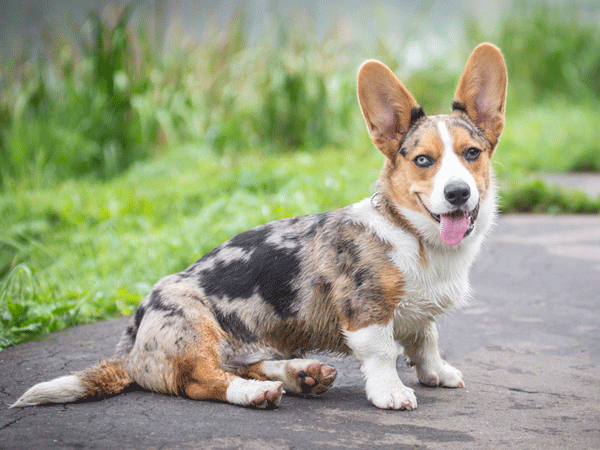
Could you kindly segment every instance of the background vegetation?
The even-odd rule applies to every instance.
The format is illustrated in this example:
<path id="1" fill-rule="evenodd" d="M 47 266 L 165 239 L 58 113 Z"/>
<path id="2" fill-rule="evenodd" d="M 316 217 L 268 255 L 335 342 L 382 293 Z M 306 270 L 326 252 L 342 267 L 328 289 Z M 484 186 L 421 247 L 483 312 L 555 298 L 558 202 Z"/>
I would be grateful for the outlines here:
<path id="1" fill-rule="evenodd" d="M 398 72 L 404 55 L 398 55 L 381 39 L 367 49 L 335 26 L 322 38 L 292 21 L 273 20 L 258 42 L 249 43 L 244 32 L 244 16 L 240 13 L 224 28 L 209 26 L 200 42 L 188 43 L 182 34 L 160 35 L 145 19 L 132 26 L 129 8 L 107 17 L 91 15 L 89 34 L 74 26 L 69 34 L 47 33 L 45 58 L 37 60 L 26 49 L 3 55 L 0 61 L 0 239 L 0 348 L 75 324 L 130 313 L 159 277 L 181 270 L 222 241 L 257 224 L 276 219 L 338 208 L 369 195 L 368 187 L 376 178 L 383 159 L 368 139 L 355 96 L 355 73 L 361 60 L 377 57 Z M 502 47 L 510 73 L 507 126 L 495 158 L 503 212 L 599 212 L 600 200 L 548 186 L 534 176 L 541 171 L 600 171 L 600 79 L 599 26 L 564 10 L 515 3 L 515 21 L 507 15 L 493 35 L 472 19 L 464 23 L 464 40 L 457 52 L 429 62 L 425 67 L 404 75 L 402 80 L 429 113 L 447 112 L 461 68 L 455 60 L 465 61 L 475 44 L 488 40 Z"/>

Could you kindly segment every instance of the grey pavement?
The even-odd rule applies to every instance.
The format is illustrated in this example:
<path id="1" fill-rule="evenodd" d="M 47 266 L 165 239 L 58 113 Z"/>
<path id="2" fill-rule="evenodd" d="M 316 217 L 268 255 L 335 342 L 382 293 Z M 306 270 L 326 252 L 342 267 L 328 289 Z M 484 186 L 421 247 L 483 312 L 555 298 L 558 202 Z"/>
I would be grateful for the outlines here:
<path id="1" fill-rule="evenodd" d="M 600 174 L 596 173 L 554 173 L 542 175 L 541 178 L 550 184 L 561 186 L 565 188 L 581 191 L 590 197 L 593 198 L 600 196 Z"/>
<path id="2" fill-rule="evenodd" d="M 85 368 L 103 357 L 110 356 L 126 323 L 125 318 L 70 329 L 50 335 L 44 340 L 15 346 L 0 352 L 0 448 L 76 448 L 173 449 L 195 448 L 218 449 L 364 448 L 419 449 L 600 449 L 600 216 L 527 216 L 503 216 L 472 270 L 473 298 L 468 308 L 439 318 L 440 347 L 445 357 L 465 373 L 465 389 L 428 388 L 421 386 L 404 362 L 397 363 L 403 382 L 416 390 L 420 407 L 410 412 L 378 410 L 367 402 L 357 362 L 353 359 L 324 358 L 338 369 L 339 375 L 332 389 L 319 400 L 285 396 L 279 408 L 271 411 L 248 409 L 219 403 L 195 401 L 136 390 L 101 401 L 8 410 L 8 405 L 34 383 Z"/>

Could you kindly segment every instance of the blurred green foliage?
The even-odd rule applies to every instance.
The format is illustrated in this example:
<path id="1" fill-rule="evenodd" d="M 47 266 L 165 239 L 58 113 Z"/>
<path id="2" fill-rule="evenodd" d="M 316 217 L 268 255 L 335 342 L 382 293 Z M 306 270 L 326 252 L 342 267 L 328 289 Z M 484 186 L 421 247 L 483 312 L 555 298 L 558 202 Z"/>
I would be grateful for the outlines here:
<path id="1" fill-rule="evenodd" d="M 209 22 L 201 40 L 193 44 L 177 31 L 166 32 L 148 20 L 131 21 L 132 11 L 127 7 L 110 16 L 91 15 L 88 34 L 73 24 L 70 34 L 46 33 L 46 59 L 34 60 L 25 49 L 0 58 L 0 217 L 0 322 L 0 348 L 72 325 L 129 313 L 158 278 L 180 270 L 224 240 L 255 225 L 276 219 L 338 208 L 369 195 L 368 187 L 376 178 L 383 159 L 369 141 L 356 98 L 356 71 L 362 59 L 379 58 L 398 72 L 405 61 L 381 38 L 365 49 L 337 23 L 322 39 L 299 21 L 272 20 L 256 43 L 246 40 L 244 15 L 239 11 L 224 29 Z M 448 111 L 461 68 L 473 47 L 484 39 L 501 46 L 510 73 L 506 129 L 494 158 L 501 188 L 500 208 L 506 212 L 600 212 L 600 199 L 549 187 L 530 174 L 545 171 L 600 171 L 600 94 L 598 25 L 578 18 L 574 12 L 518 2 L 493 33 L 475 19 L 465 22 L 465 38 L 462 47 L 404 75 L 401 79 L 429 114 Z M 412 27 L 402 39 L 408 43 L 418 26 Z M 158 1 L 156 14 L 166 14 Z"/>
<path id="2" fill-rule="evenodd" d="M 530 104 L 560 97 L 569 103 L 596 103 L 600 98 L 600 53 L 597 46 L 600 41 L 600 28 L 596 19 L 582 16 L 573 4 L 566 2 L 562 5 L 551 6 L 547 3 L 518 0 L 512 6 L 511 17 L 502 20 L 498 31 L 490 31 L 475 19 L 469 20 L 466 25 L 468 40 L 471 45 L 487 40 L 491 40 L 502 49 L 510 76 L 510 106 L 514 108 L 528 108 Z"/>
<path id="3" fill-rule="evenodd" d="M 134 27 L 130 22 L 132 12 L 129 6 L 106 18 L 93 13 L 88 24 L 92 31 L 86 34 L 73 24 L 71 35 L 46 32 L 47 60 L 34 61 L 25 51 L 3 58 L 0 97 L 0 189 L 43 188 L 68 178 L 88 176 L 106 180 L 127 169 L 132 163 L 186 142 L 206 143 L 215 153 L 243 152 L 256 147 L 272 151 L 306 150 L 317 151 L 325 145 L 351 149 L 364 142 L 364 131 L 355 95 L 355 76 L 358 63 L 367 57 L 381 58 L 393 68 L 402 67 L 403 54 L 395 55 L 384 39 L 378 39 L 373 49 L 363 49 L 334 26 L 320 41 L 295 21 L 272 21 L 259 42 L 249 43 L 245 33 L 246 19 L 239 11 L 224 29 L 209 24 L 199 43 L 191 45 L 182 34 L 151 29 L 149 20 L 139 20 Z M 600 53 L 596 48 L 600 27 L 577 16 L 577 12 L 536 3 L 518 2 L 493 30 L 474 19 L 465 21 L 464 47 L 414 70 L 403 80 L 428 113 L 446 111 L 459 74 L 455 55 L 466 56 L 477 43 L 488 40 L 500 46 L 506 58 L 509 72 L 508 124 L 502 153 L 511 161 L 518 161 L 525 170 L 599 170 L 598 149 L 599 115 L 595 112 L 600 96 Z M 562 166 L 547 166 L 541 148 L 571 146 L 575 146 Z M 558 140 L 546 137 L 565 128 L 565 122 L 551 117 L 557 113 L 567 118 L 568 127 Z M 535 129 L 535 133 L 513 133 L 510 126 Z M 583 133 L 570 118 L 582 117 Z M 166 14 L 157 7 L 157 14 Z"/>

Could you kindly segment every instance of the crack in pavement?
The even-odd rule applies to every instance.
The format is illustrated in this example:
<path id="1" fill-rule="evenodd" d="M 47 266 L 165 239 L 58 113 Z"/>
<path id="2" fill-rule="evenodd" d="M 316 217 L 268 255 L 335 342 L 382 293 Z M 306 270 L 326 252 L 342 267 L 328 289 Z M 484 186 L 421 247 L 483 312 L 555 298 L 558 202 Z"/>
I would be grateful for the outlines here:
<path id="1" fill-rule="evenodd" d="M 577 400 L 593 400 L 590 398 L 584 397 L 573 394 L 562 394 L 554 392 L 549 392 L 529 390 L 513 387 L 491 383 L 472 381 L 471 380 L 470 384 L 476 384 L 498 388 L 505 389 L 509 391 L 516 392 L 533 395 L 543 395 L 552 396 L 560 398 L 571 398 Z"/>
<path id="2" fill-rule="evenodd" d="M 20 415 L 13 420 L 12 420 L 0 426 L 0 432 L 4 430 L 17 423 L 23 419 L 35 415 L 35 411 L 34 411 L 30 413 L 22 412 L 19 411 L 16 413 Z"/>

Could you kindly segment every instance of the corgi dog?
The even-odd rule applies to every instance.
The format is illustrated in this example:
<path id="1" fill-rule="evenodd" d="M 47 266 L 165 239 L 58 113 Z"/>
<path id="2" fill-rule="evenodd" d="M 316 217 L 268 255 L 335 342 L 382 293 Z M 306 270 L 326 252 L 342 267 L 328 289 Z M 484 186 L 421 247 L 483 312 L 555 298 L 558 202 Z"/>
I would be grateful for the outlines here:
<path id="1" fill-rule="evenodd" d="M 372 142 L 386 156 L 374 196 L 339 210 L 272 222 L 241 233 L 211 251 L 182 272 L 162 278 L 141 303 L 119 343 L 114 356 L 84 370 L 32 386 L 12 407 L 104 397 L 118 393 L 132 383 L 156 392 L 262 408 L 276 407 L 285 392 L 319 397 L 329 389 L 338 374 L 333 367 L 303 356 L 310 351 L 355 356 L 360 363 L 367 397 L 377 408 L 407 410 L 418 408 L 414 391 L 401 382 L 395 365 L 402 351 L 422 385 L 464 388 L 463 374 L 440 357 L 435 316 L 465 303 L 470 294 L 468 272 L 496 216 L 496 191 L 490 160 L 504 126 L 507 75 L 503 56 L 495 46 L 485 43 L 475 47 L 460 77 L 450 115 L 428 116 L 389 68 L 374 59 L 363 63 L 358 74 L 358 98 Z"/>

